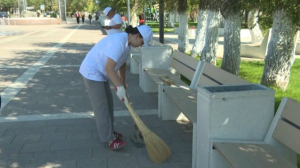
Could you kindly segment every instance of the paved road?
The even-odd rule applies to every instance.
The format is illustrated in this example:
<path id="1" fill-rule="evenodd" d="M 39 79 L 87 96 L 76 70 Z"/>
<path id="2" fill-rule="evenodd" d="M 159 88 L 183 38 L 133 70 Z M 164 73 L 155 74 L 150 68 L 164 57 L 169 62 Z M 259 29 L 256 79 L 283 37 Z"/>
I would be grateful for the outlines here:
<path id="1" fill-rule="evenodd" d="M 148 126 L 152 130 L 164 139 L 170 147 L 173 153 L 172 157 L 162 165 L 156 165 L 149 160 L 145 148 L 137 148 L 130 142 L 129 137 L 134 134 L 133 122 L 125 106 L 117 98 L 114 93 L 116 119 L 115 124 L 116 130 L 124 134 L 128 145 L 120 151 L 110 151 L 106 144 L 101 143 L 98 136 L 90 102 L 81 77 L 78 71 L 81 62 L 87 53 L 95 43 L 105 36 L 99 29 L 99 24 L 95 22 L 92 26 L 87 24 L 76 24 L 74 19 L 70 19 L 67 24 L 40 26 L 6 26 L 5 30 L 18 35 L 0 37 L 0 94 L 2 95 L 3 107 L 0 112 L 0 167 L 37 168 L 35 167 L 106 168 L 151 168 L 155 167 L 174 168 L 191 168 L 192 148 L 192 125 L 188 123 L 178 123 L 174 121 L 161 121 L 157 116 L 157 94 L 143 93 L 138 86 L 138 75 L 133 75 L 127 71 L 130 98 L 137 112 Z"/>

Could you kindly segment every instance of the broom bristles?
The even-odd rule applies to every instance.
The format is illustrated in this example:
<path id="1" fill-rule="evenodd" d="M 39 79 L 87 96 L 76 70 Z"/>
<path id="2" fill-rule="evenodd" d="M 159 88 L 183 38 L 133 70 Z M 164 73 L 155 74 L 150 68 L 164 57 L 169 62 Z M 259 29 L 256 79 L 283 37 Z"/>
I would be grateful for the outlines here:
<path id="1" fill-rule="evenodd" d="M 142 134 L 144 139 L 145 145 L 149 156 L 151 160 L 155 163 L 161 163 L 168 159 L 170 157 L 171 153 L 171 151 L 167 145 L 163 140 L 150 130 L 146 126 L 135 112 L 130 103 L 127 104 L 125 103 L 138 128 Z"/>

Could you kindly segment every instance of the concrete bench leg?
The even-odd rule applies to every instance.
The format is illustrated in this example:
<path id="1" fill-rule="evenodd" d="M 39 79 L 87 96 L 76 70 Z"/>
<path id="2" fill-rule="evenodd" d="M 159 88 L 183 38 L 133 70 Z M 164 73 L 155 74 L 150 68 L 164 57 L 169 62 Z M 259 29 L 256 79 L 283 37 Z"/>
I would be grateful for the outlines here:
<path id="1" fill-rule="evenodd" d="M 165 86 L 161 85 L 158 85 L 158 117 L 161 118 L 162 116 L 161 112 L 162 114 L 162 107 L 163 105 L 161 99 L 162 101 L 163 87 Z"/>
<path id="2" fill-rule="evenodd" d="M 197 154 L 197 122 L 193 123 L 193 132 L 192 147 L 192 168 L 196 168 Z"/>
<path id="3" fill-rule="evenodd" d="M 209 167 L 216 168 L 232 168 L 232 167 L 225 159 L 220 153 L 220 152 L 215 149 L 212 149 L 211 147 L 211 156 L 210 154 L 211 158 L 211 166 Z M 199 168 L 202 166 L 200 165 L 198 165 Z"/>
<path id="4" fill-rule="evenodd" d="M 138 68 L 139 70 L 139 85 L 140 87 L 143 86 L 145 81 L 140 79 L 144 78 L 141 76 L 144 75 L 145 72 L 143 72 L 142 65 L 143 64 L 139 64 Z M 146 80 L 146 82 L 147 82 L 147 81 Z"/>
<path id="5" fill-rule="evenodd" d="M 140 70 L 139 80 L 139 84 L 141 88 L 143 91 L 144 92 L 158 92 L 158 85 L 150 76 L 146 71 L 142 70 L 142 69 L 140 66 L 141 72 Z"/>
<path id="6" fill-rule="evenodd" d="M 139 74 L 139 63 L 132 57 L 132 53 L 130 56 L 130 72 L 133 74 Z"/>
<path id="7" fill-rule="evenodd" d="M 162 120 L 174 120 L 178 119 L 178 118 L 182 113 L 180 112 L 182 112 L 174 102 L 175 101 L 171 100 L 165 92 L 163 92 L 163 87 L 168 87 L 170 86 L 165 86 L 163 84 L 161 90 L 159 90 L 159 95 L 158 99 L 160 107 L 158 112 L 161 117 Z"/>
<path id="8" fill-rule="evenodd" d="M 130 66 L 130 62 L 131 58 L 130 54 L 129 54 L 126 61 L 126 65 L 129 66 Z"/>

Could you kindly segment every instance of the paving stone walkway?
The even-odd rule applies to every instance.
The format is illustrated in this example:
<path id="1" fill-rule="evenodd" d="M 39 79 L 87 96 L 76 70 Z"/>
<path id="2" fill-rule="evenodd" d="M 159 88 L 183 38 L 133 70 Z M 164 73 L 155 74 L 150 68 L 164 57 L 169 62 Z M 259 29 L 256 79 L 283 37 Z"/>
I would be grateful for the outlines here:
<path id="1" fill-rule="evenodd" d="M 51 167 L 74 168 L 190 168 L 192 163 L 192 125 L 188 123 L 179 123 L 175 121 L 161 121 L 157 116 L 157 93 L 145 93 L 138 87 L 138 75 L 131 74 L 128 67 L 127 75 L 128 91 L 134 108 L 148 127 L 166 141 L 172 151 L 172 157 L 163 164 L 157 165 L 150 161 L 145 148 L 137 148 L 130 141 L 130 136 L 134 134 L 133 122 L 125 106 L 114 93 L 115 119 L 115 130 L 124 134 L 124 138 L 129 144 L 120 151 L 109 151 L 107 144 L 100 143 L 90 102 L 81 77 L 78 71 L 80 63 L 95 43 L 105 36 L 99 29 L 99 24 L 95 22 L 92 26 L 88 24 L 76 24 L 74 19 L 69 19 L 68 24 L 56 25 L 30 26 L 6 26 L 5 30 L 19 33 L 12 36 L 0 36 L 0 94 L 2 95 L 3 107 L 0 112 L 0 168 L 47 168 Z"/>

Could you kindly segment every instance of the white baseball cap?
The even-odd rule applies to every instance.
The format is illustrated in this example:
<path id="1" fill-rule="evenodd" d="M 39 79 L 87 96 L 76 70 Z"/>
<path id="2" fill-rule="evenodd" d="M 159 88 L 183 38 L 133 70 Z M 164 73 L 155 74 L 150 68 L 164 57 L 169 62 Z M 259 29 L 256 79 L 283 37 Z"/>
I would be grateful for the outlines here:
<path id="1" fill-rule="evenodd" d="M 103 12 L 104 12 L 104 15 L 107 16 L 108 12 L 113 8 L 109 7 L 106 7 Z"/>
<path id="2" fill-rule="evenodd" d="M 148 42 L 152 40 L 153 36 L 153 34 L 152 30 L 149 26 L 145 25 L 140 25 L 142 26 L 138 26 L 137 28 L 143 38 L 145 48 L 146 47 L 148 47 Z"/>

